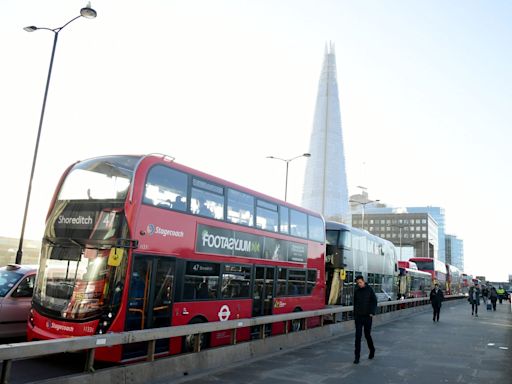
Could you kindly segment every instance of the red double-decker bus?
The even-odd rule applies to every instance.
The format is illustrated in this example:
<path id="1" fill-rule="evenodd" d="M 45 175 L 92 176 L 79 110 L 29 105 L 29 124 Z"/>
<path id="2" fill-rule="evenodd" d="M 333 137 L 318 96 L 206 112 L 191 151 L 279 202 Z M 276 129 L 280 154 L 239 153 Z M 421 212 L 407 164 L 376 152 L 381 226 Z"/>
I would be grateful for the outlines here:
<path id="1" fill-rule="evenodd" d="M 414 258 L 410 258 L 409 261 L 414 262 L 419 270 L 427 272 L 431 274 L 432 278 L 432 284 L 439 284 L 439 287 L 447 292 L 449 291 L 449 287 L 447 285 L 447 275 L 446 264 L 437 259 L 431 258 L 416 257 Z"/>
<path id="2" fill-rule="evenodd" d="M 320 215 L 176 163 L 171 158 L 160 155 L 142 156 L 106 156 L 78 162 L 68 168 L 61 178 L 49 209 L 28 329 L 28 340 L 58 338 L 235 319 L 318 309 L 325 306 L 325 277 L 324 273 L 325 223 Z M 146 352 L 146 346 L 139 343 L 97 349 L 96 359 L 110 361 L 128 361 L 141 358 Z M 157 354 L 171 354 L 191 350 L 195 340 L 191 337 L 157 341 Z M 201 347 L 229 344 L 230 332 L 215 332 L 200 339 Z M 259 335 L 251 329 L 238 330 L 237 339 L 248 340 Z M 265 330 L 273 335 L 284 332 L 285 324 L 277 323 Z M 319 322 L 319 318 L 308 319 L 308 325 L 313 326 Z M 299 323 L 289 324 L 293 329 L 299 327 Z"/>
<path id="3" fill-rule="evenodd" d="M 454 266 L 449 264 L 445 264 L 447 273 L 447 293 L 450 295 L 457 295 L 462 293 L 462 276 L 461 272 L 458 268 Z"/>
<path id="4" fill-rule="evenodd" d="M 417 266 L 414 262 L 408 261 L 398 261 L 399 274 L 398 277 L 398 298 L 412 298 L 427 297 L 432 289 L 432 278 L 430 273 L 418 270 Z"/>

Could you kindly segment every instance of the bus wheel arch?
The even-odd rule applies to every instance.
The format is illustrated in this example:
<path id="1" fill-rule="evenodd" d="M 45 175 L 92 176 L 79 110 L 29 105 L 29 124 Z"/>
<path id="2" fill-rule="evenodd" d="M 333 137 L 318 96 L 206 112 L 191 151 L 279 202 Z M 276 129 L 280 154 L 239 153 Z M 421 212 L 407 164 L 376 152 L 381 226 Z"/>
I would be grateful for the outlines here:
<path id="1" fill-rule="evenodd" d="M 186 353 L 189 352 L 194 352 L 194 347 L 196 340 L 197 335 L 188 335 L 183 337 L 182 347 L 182 351 Z M 199 335 L 200 339 L 199 344 L 200 346 L 200 350 L 202 350 L 209 347 L 210 333 L 203 333 Z M 189 321 L 188 324 L 197 324 L 206 323 L 209 321 L 202 315 L 197 315 Z"/>

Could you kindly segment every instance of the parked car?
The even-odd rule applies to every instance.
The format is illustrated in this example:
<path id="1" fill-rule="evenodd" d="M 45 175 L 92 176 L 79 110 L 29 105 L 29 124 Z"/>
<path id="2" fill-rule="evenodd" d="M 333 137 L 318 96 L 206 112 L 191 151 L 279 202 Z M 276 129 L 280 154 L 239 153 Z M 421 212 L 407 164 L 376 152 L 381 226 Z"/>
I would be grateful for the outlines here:
<path id="1" fill-rule="evenodd" d="M 0 268 L 0 338 L 17 337 L 26 335 L 28 313 L 31 307 L 31 303 L 37 270 L 37 266 L 31 265 L 23 265 L 11 264 Z"/>

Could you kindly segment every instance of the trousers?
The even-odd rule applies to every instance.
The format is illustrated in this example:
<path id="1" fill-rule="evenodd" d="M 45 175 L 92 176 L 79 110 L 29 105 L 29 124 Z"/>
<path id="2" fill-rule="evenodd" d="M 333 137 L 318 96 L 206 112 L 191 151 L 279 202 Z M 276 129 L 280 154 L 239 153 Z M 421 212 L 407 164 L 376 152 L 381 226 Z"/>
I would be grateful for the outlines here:
<path id="1" fill-rule="evenodd" d="M 361 346 L 361 342 L 363 331 L 364 329 L 364 334 L 369 350 L 372 351 L 375 349 L 371 335 L 372 320 L 372 316 L 366 315 L 368 316 L 359 316 L 355 317 L 356 336 L 355 337 L 355 357 L 358 358 L 360 357 Z"/>
<path id="2" fill-rule="evenodd" d="M 439 319 L 441 307 L 440 305 L 433 305 L 433 320 L 436 321 L 436 320 L 439 321 Z"/>

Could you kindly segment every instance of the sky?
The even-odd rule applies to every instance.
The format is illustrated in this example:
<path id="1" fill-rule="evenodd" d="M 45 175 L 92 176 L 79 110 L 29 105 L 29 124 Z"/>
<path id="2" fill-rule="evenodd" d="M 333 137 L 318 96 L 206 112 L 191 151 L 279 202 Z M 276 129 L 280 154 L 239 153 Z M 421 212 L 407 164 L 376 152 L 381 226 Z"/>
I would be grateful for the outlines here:
<path id="1" fill-rule="evenodd" d="M 178 162 L 276 197 L 284 197 L 285 164 L 265 157 L 289 158 L 307 152 L 325 43 L 331 41 L 335 43 L 349 194 L 360 192 L 357 186 L 366 186 L 371 199 L 378 199 L 392 206 L 440 206 L 446 209 L 446 232 L 464 240 L 466 273 L 504 281 L 512 271 L 512 254 L 506 242 L 510 229 L 512 182 L 512 70 L 512 2 L 505 0 L 417 0 L 305 0 L 159 1 L 104 0 L 91 3 L 99 16 L 92 20 L 80 18 L 60 31 L 46 108 L 28 216 L 25 239 L 41 239 L 46 213 L 60 175 L 72 162 L 101 155 L 162 153 L 174 156 Z M 0 0 L 0 134 L 2 183 L 0 205 L 0 236 L 19 237 L 53 39 L 51 31 L 24 32 L 23 26 L 58 28 L 77 15 L 86 2 L 71 0 Z M 288 201 L 300 204 L 305 158 L 290 162 Z"/>

